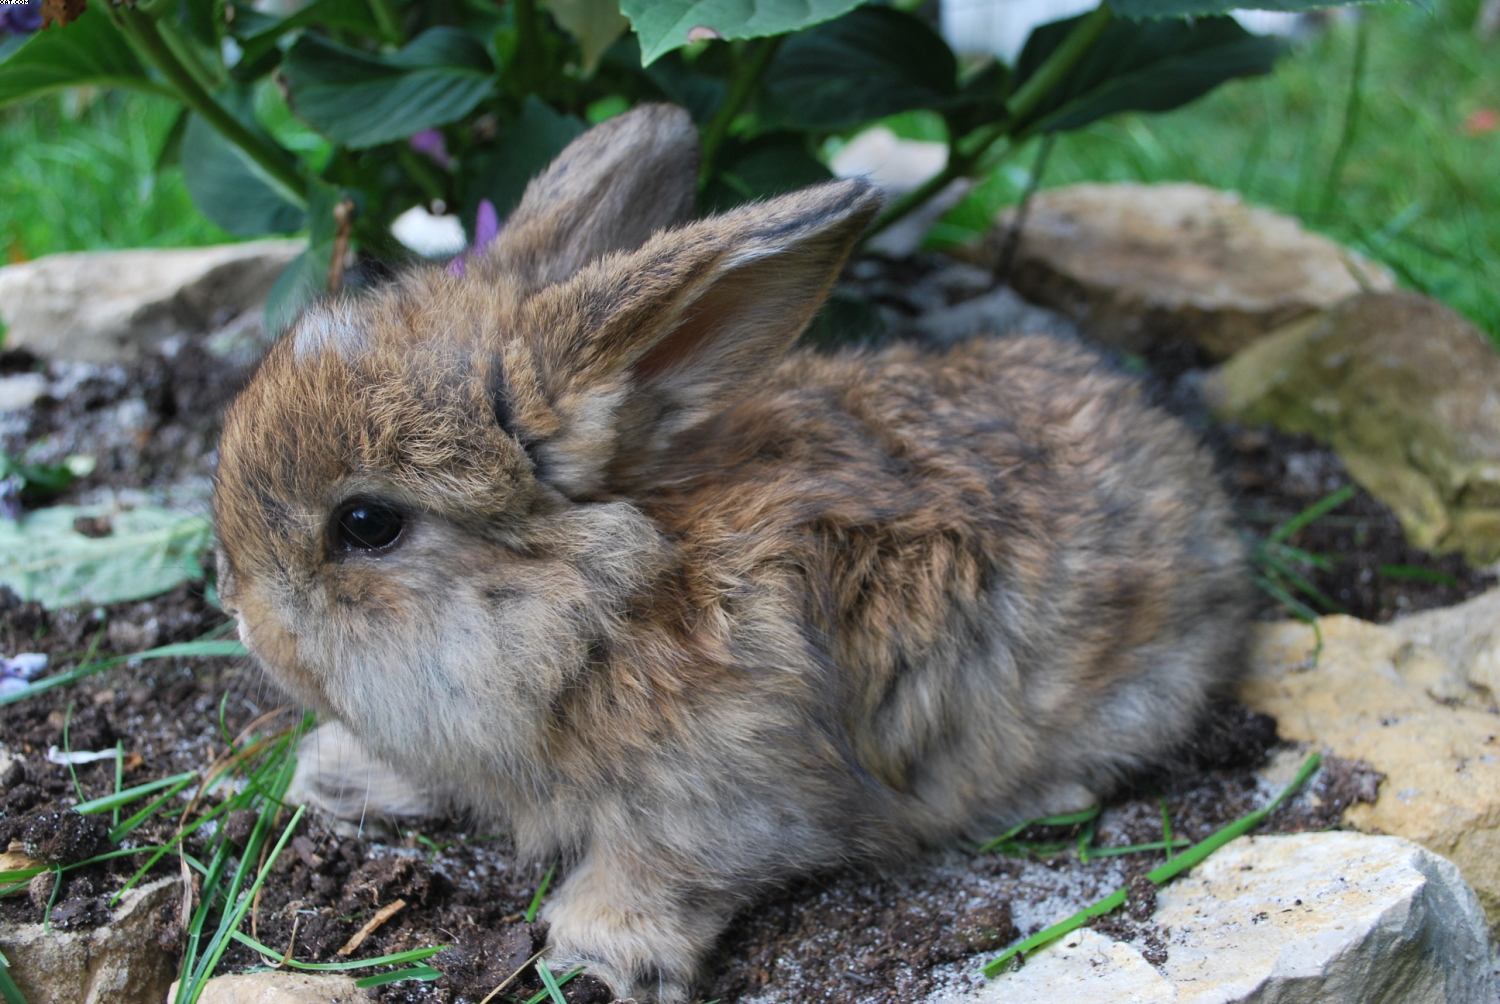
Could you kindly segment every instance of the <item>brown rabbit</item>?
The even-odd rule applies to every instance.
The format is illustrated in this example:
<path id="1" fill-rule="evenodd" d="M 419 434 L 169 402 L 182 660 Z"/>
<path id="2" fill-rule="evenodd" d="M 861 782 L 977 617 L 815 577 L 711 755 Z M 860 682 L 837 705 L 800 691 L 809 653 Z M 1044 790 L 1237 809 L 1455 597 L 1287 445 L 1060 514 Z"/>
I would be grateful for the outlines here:
<path id="1" fill-rule="evenodd" d="M 1092 801 L 1127 773 L 1166 756 L 1239 663 L 1248 609 L 1242 550 L 1208 458 L 1186 429 L 1083 347 L 1041 337 L 973 341 L 936 356 L 908 347 L 827 355 L 792 349 L 879 204 L 862 181 L 832 182 L 688 223 L 697 168 L 695 129 L 679 108 L 643 105 L 584 134 L 530 188 L 493 247 L 458 276 L 423 267 L 370 296 L 312 308 L 273 350 L 226 420 L 216 490 L 221 593 L 247 645 L 277 680 L 417 786 L 510 828 L 523 854 L 569 861 L 568 877 L 546 905 L 553 968 L 584 964 L 622 997 L 684 1001 L 705 954 L 736 910 L 788 877 L 854 860 L 882 859 Z"/>

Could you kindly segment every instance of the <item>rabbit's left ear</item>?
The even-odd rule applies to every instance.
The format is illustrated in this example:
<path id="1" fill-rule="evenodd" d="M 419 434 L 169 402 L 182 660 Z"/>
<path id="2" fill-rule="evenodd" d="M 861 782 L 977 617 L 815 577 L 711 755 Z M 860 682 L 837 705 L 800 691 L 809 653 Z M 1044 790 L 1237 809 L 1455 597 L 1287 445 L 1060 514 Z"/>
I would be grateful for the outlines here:
<path id="1" fill-rule="evenodd" d="M 606 491 L 634 468 L 661 455 L 671 438 L 731 403 L 776 364 L 807 325 L 829 291 L 843 263 L 881 203 L 878 193 L 864 181 L 851 180 L 824 184 L 659 234 L 633 253 L 611 255 L 583 270 L 572 280 L 542 290 L 524 306 L 526 336 L 511 343 L 505 364 L 516 430 L 540 465 L 540 475 L 566 494 L 579 499 Z"/>

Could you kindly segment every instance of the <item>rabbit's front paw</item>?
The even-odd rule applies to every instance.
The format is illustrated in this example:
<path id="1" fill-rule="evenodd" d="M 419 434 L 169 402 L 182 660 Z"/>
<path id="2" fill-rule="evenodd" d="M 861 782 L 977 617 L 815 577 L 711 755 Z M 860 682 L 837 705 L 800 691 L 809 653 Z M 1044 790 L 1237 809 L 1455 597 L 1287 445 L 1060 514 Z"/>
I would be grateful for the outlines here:
<path id="1" fill-rule="evenodd" d="M 618 997 L 659 1004 L 682 1004 L 690 999 L 698 964 L 723 927 L 723 919 L 684 911 L 677 898 L 652 880 L 641 881 L 649 871 L 612 857 L 606 863 L 592 854 L 581 862 L 542 914 L 549 925 L 547 960 L 554 971 L 568 972 L 582 965 L 587 973 L 605 982 Z"/>

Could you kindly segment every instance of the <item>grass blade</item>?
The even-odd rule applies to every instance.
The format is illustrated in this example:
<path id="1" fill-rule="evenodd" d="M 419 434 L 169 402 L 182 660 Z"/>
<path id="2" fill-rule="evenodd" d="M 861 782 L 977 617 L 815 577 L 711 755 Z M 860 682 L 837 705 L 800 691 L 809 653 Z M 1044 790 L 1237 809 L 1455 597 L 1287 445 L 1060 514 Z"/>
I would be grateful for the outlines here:
<path id="1" fill-rule="evenodd" d="M 0 953 L 0 996 L 3 996 L 7 1004 L 29 1004 L 9 973 L 10 963 L 4 955 Z"/>
<path id="2" fill-rule="evenodd" d="M 1355 496 L 1357 489 L 1352 485 L 1347 485 L 1307 507 L 1300 513 L 1275 528 L 1270 534 L 1268 539 L 1277 543 L 1285 542 L 1302 529 L 1345 503 Z"/>
<path id="3" fill-rule="evenodd" d="M 524 914 L 524 918 L 527 923 L 533 922 L 555 871 L 556 862 L 550 865 Z"/>
<path id="4" fill-rule="evenodd" d="M 545 962 L 539 962 L 535 968 L 544 985 L 544 989 L 528 1000 L 525 1004 L 541 1004 L 548 996 L 552 996 L 556 1004 L 567 1004 L 560 991 L 560 987 L 564 985 L 582 973 L 584 968 L 580 966 L 566 974 L 560 979 L 553 977 Z"/>
<path id="5" fill-rule="evenodd" d="M 440 978 L 443 974 L 438 970 L 429 965 L 425 964 L 378 974 L 359 979 L 355 981 L 357 987 L 368 988 L 410 979 L 428 981 Z"/>
<path id="6" fill-rule="evenodd" d="M 180 774 L 150 782 L 89 801 L 81 802 L 73 807 L 73 811 L 82 814 L 101 812 L 121 806 L 152 792 L 174 785 L 183 785 L 197 778 L 197 771 L 188 771 Z"/>
<path id="7" fill-rule="evenodd" d="M 444 950 L 448 946 L 434 946 L 375 958 L 336 963 L 304 963 L 289 959 L 285 963 L 288 967 L 311 971 L 343 971 L 382 965 L 395 965 L 422 961 Z M 231 936 L 237 941 L 265 956 L 279 959 L 283 953 L 262 944 L 248 935 L 235 931 Z"/>
<path id="8" fill-rule="evenodd" d="M 22 689 L 6 695 L 0 695 L 0 706 L 16 703 L 57 687 L 68 685 L 123 663 L 136 660 L 182 657 L 203 657 L 212 656 L 235 657 L 248 654 L 239 641 L 198 639 L 194 641 L 166 645 L 133 655 L 115 656 L 93 662 L 87 662 L 74 668 L 34 682 Z"/>
<path id="9" fill-rule="evenodd" d="M 1321 764 L 1321 755 L 1315 752 L 1307 759 L 1292 781 L 1266 806 L 1227 825 L 1151 872 L 1145 877 L 1158 886 L 1202 861 L 1220 847 L 1252 829 L 1304 785 Z M 983 975 L 993 979 L 1016 957 L 1041 947 L 1055 939 L 1081 927 L 1091 918 L 1106 914 L 1125 903 L 1128 891 L 1122 888 L 1064 920 L 1028 938 L 1005 951 L 982 967 Z"/>

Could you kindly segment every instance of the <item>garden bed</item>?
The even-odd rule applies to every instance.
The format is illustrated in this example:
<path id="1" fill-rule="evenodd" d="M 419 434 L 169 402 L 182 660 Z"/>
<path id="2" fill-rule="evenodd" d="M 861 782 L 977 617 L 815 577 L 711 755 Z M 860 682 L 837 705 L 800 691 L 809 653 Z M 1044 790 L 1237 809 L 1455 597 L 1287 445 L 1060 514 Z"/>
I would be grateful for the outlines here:
<path id="1" fill-rule="evenodd" d="M 895 869 L 864 868 L 805 879 L 744 914 L 722 941 L 703 989 L 705 1000 L 917 1001 L 976 981 L 977 961 L 1138 877 L 1162 862 L 1161 850 L 1112 855 L 1103 850 L 1162 841 L 1164 813 L 1173 837 L 1195 841 L 1267 801 L 1272 787 L 1254 771 L 1277 749 L 1272 720 L 1226 704 L 1185 751 L 1181 770 L 1139 779 L 1092 823 L 1023 831 L 1002 852 L 952 848 Z M 446 975 L 435 982 L 390 983 L 376 991 L 385 1000 L 479 1001 L 541 946 L 544 931 L 526 920 L 547 862 L 518 863 L 507 836 L 469 831 L 459 819 L 432 820 L 406 832 L 355 831 L 310 817 L 273 867 L 246 930 L 301 962 L 329 961 L 381 908 L 400 898 L 407 904 L 364 938 L 354 957 L 371 957 L 439 944 L 451 947 L 429 961 Z M 261 673 L 241 660 L 184 658 L 125 665 L 0 709 L 0 740 L 16 760 L 1 778 L 0 837 L 65 866 L 105 850 L 108 814 L 80 818 L 62 809 L 116 790 L 115 760 L 64 767 L 47 760 L 50 748 L 103 751 L 123 741 L 122 784 L 127 787 L 209 766 L 244 728 L 287 702 Z M 15 353 L 0 357 L 0 372 L 45 371 L 50 394 L 0 428 L 0 448 L 44 463 L 85 451 L 98 459 L 96 470 L 53 501 L 139 503 L 169 492 L 173 504 L 203 513 L 219 414 L 247 374 L 189 343 L 174 354 L 115 368 L 43 363 Z M 1376 621 L 1460 601 L 1494 584 L 1495 578 L 1408 547 L 1390 510 L 1356 488 L 1346 501 L 1284 541 L 1320 558 L 1299 570 L 1324 600 L 1303 589 L 1300 602 Z M 1154 396 L 1204 431 L 1249 538 L 1262 544 L 1308 507 L 1351 485 L 1336 455 L 1314 442 L 1265 429 L 1226 427 L 1209 422 L 1196 400 L 1200 360 L 1170 351 L 1152 359 L 1120 358 L 1119 364 L 1142 371 Z M 225 624 L 198 581 L 151 600 L 50 612 L 0 596 L 0 654 L 46 652 L 53 673 L 84 661 L 202 637 Z M 106 900 L 131 879 L 144 858 L 131 854 L 33 881 L 28 889 L 0 899 L 0 921 L 48 921 L 58 929 L 83 929 L 107 920 Z M 845 292 L 877 307 L 863 314 L 866 333 L 900 330 L 904 321 L 985 291 L 927 281 L 950 263 L 920 256 L 902 263 L 858 262 L 846 275 Z M 1277 811 L 1263 829 L 1285 833 L 1333 826 L 1351 800 L 1373 799 L 1378 778 L 1355 762 L 1330 760 L 1308 794 Z M 1149 960 L 1171 949 L 1148 921 L 1150 886 L 1136 881 L 1130 905 L 1095 925 L 1138 945 Z M 185 802 L 177 800 L 130 834 L 126 845 L 148 846 L 170 840 Z M 159 918 L 157 941 L 166 952 L 181 945 L 183 919 L 168 909 Z M 225 954 L 221 971 L 262 965 L 259 955 L 237 943 Z M 600 985 L 580 978 L 566 988 L 570 1001 L 608 1000 Z M 541 985 L 525 974 L 496 1000 L 529 999 Z M 202 857 L 208 831 L 186 840 L 187 853 Z M 169 853 L 152 874 L 177 875 L 179 860 Z M 291 727 L 299 718 L 291 708 L 262 728 Z M 1287 611 L 1266 595 L 1260 616 L 1282 618 Z M 223 823 L 231 835 L 246 822 L 229 815 Z"/>

